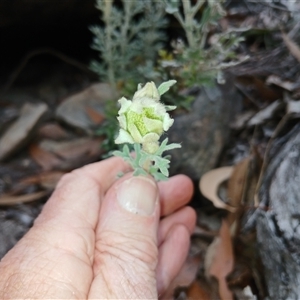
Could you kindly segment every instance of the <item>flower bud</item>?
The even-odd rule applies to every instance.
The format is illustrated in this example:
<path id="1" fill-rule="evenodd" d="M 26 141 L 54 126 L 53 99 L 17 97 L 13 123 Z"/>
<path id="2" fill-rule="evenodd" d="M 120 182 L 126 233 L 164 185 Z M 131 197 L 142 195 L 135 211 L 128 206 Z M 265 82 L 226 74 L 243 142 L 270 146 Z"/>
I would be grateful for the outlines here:
<path id="1" fill-rule="evenodd" d="M 135 93 L 133 97 L 133 101 L 136 99 L 145 98 L 149 98 L 155 100 L 153 101 L 158 101 L 160 100 L 160 96 L 158 92 L 158 90 L 155 85 L 154 82 L 148 82 L 142 89 L 141 85 L 138 85 L 138 89 L 136 93 Z"/>

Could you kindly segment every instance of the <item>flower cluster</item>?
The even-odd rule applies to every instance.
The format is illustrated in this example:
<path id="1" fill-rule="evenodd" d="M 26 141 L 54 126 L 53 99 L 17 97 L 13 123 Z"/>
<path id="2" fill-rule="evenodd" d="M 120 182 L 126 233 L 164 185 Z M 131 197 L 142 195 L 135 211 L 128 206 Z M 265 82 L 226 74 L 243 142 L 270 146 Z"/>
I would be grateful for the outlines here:
<path id="1" fill-rule="evenodd" d="M 159 147 L 159 139 L 161 135 L 171 127 L 174 121 L 167 112 L 167 107 L 160 102 L 160 96 L 159 91 L 153 82 L 148 82 L 143 88 L 139 86 L 137 91 L 134 95 L 132 101 L 122 97 L 119 101 L 121 107 L 119 111 L 118 119 L 120 126 L 119 136 L 117 138 L 115 142 L 117 144 L 128 143 L 132 144 L 137 143 L 141 144 L 144 151 L 152 154 L 156 152 Z"/>
<path id="2" fill-rule="evenodd" d="M 174 121 L 167 112 L 176 108 L 175 106 L 167 106 L 160 102 L 160 97 L 177 81 L 171 80 L 161 84 L 158 88 L 153 82 L 149 82 L 143 88 L 140 84 L 137 91 L 134 95 L 132 100 L 128 100 L 123 96 L 119 101 L 121 106 L 117 117 L 120 127 L 119 134 L 115 141 L 116 144 L 134 144 L 135 156 L 132 156 L 127 145 L 123 146 L 123 151 L 115 151 L 114 155 L 122 157 L 126 161 L 134 168 L 134 175 L 144 175 L 151 174 L 157 180 L 165 180 L 169 175 L 168 169 L 170 163 L 169 156 L 162 157 L 163 152 L 176 148 L 182 147 L 175 143 L 168 144 L 168 138 L 161 142 L 159 142 L 161 135 L 171 127 Z"/>

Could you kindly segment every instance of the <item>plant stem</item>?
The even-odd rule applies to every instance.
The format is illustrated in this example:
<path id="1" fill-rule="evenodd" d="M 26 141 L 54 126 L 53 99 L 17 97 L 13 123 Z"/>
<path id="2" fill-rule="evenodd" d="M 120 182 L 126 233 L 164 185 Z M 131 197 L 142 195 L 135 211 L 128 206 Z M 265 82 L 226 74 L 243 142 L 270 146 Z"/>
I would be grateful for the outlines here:
<path id="1" fill-rule="evenodd" d="M 105 31 L 105 37 L 106 41 L 105 46 L 106 50 L 106 54 L 108 58 L 108 78 L 111 85 L 114 90 L 116 87 L 115 77 L 113 64 L 112 49 L 112 37 L 113 29 L 111 25 L 112 22 L 110 21 L 112 8 L 112 0 L 105 0 L 104 4 L 105 6 L 103 16 L 104 21 L 106 26 Z"/>
<path id="2" fill-rule="evenodd" d="M 190 48 L 195 48 L 196 46 L 196 40 L 193 33 L 193 12 L 191 8 L 191 5 L 190 0 L 182 0 L 184 13 L 185 18 L 184 25 L 184 29 L 185 29 L 188 42 Z"/>
<path id="3" fill-rule="evenodd" d="M 121 53 L 122 57 L 125 57 L 126 55 L 126 50 L 128 45 L 127 42 L 129 42 L 128 36 L 128 32 L 130 24 L 131 18 L 132 9 L 132 5 L 134 5 L 135 4 L 133 0 L 127 1 L 128 0 L 123 0 L 124 10 L 125 12 L 124 16 L 124 20 L 123 24 L 121 28 L 121 36 L 122 40 L 121 47 Z M 121 65 L 122 73 L 125 71 L 125 61 L 122 61 Z"/>
<path id="4" fill-rule="evenodd" d="M 192 7 L 192 11 L 193 17 L 195 16 L 198 11 L 202 6 L 205 2 L 205 0 L 198 0 L 196 4 Z"/>

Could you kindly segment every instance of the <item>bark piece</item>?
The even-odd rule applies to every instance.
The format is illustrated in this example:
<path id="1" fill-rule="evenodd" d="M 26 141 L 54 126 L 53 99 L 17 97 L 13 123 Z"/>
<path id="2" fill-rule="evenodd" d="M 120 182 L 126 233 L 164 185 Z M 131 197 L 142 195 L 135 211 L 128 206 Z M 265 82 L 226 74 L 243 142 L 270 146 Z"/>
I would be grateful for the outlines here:
<path id="1" fill-rule="evenodd" d="M 31 139 L 40 121 L 46 113 L 48 109 L 47 105 L 43 103 L 33 104 L 25 103 L 21 110 L 20 116 L 6 131 L 3 135 L 0 140 L 0 161 L 6 159 L 19 150 Z"/>
<path id="2" fill-rule="evenodd" d="M 266 158 L 264 171 L 262 175 L 259 190 L 260 210 L 257 211 L 257 219 L 256 224 L 258 248 L 261 259 L 265 270 L 264 274 L 268 296 L 268 299 L 300 299 L 300 293 L 300 208 L 300 124 L 298 123 L 289 131 L 285 130 L 284 134 L 275 138 L 270 147 Z"/>

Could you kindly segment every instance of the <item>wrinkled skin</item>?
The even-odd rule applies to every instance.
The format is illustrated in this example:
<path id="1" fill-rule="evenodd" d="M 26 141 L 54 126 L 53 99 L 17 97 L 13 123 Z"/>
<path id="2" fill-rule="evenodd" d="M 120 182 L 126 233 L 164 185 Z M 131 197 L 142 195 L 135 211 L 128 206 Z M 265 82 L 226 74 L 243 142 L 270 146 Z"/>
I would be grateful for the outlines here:
<path id="1" fill-rule="evenodd" d="M 190 200 L 192 193 L 192 183 L 186 176 L 179 175 L 157 185 L 151 178 L 132 177 L 130 172 L 120 179 L 116 180 L 118 172 L 128 172 L 128 166 L 119 158 L 113 158 L 89 165 L 68 174 L 63 177 L 32 228 L 2 260 L 0 264 L 0 299 L 147 299 L 154 299 L 163 294 L 179 271 L 185 260 L 189 245 L 189 238 L 195 223 L 195 213 L 191 208 L 183 206 Z M 153 204 L 146 214 L 129 212 L 121 204 L 119 191 L 126 180 L 131 182 L 135 191 L 146 191 L 138 195 Z M 128 193 L 125 197 L 134 197 Z"/>

